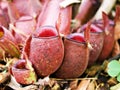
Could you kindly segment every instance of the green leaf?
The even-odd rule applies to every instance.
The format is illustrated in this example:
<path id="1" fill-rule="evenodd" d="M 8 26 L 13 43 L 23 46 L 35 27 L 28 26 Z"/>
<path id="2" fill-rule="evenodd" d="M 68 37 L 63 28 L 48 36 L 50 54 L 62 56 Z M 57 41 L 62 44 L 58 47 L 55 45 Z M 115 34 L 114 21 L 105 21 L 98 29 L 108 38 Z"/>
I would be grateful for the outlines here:
<path id="1" fill-rule="evenodd" d="M 112 60 L 108 65 L 108 73 L 111 77 L 115 77 L 119 75 L 118 74 L 120 73 L 120 62 L 116 60 Z"/>
<path id="2" fill-rule="evenodd" d="M 117 77 L 117 81 L 119 81 L 120 83 L 120 72 L 119 75 Z"/>

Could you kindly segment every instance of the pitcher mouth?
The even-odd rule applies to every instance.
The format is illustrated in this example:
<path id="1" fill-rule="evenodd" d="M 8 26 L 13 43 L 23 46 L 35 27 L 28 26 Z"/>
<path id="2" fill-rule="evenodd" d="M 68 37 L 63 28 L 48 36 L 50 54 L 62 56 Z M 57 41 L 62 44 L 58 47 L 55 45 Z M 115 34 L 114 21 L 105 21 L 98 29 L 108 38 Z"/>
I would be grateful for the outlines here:
<path id="1" fill-rule="evenodd" d="M 33 37 L 36 38 L 52 38 L 60 36 L 58 34 L 58 33 L 57 29 L 55 27 L 51 26 L 42 26 L 34 32 Z"/>
<path id="2" fill-rule="evenodd" d="M 83 44 L 87 42 L 85 41 L 84 36 L 82 33 L 73 33 L 68 35 L 68 36 L 66 36 L 66 39 L 77 43 L 83 43 Z M 77 36 L 77 38 L 74 38 L 75 36 Z M 80 39 L 79 41 L 78 39 Z M 80 41 L 80 40 L 82 40 Z"/>
<path id="3" fill-rule="evenodd" d="M 38 37 L 33 35 L 32 37 L 34 38 L 41 39 L 47 39 L 56 38 L 60 36 L 56 36 L 44 37 Z"/>

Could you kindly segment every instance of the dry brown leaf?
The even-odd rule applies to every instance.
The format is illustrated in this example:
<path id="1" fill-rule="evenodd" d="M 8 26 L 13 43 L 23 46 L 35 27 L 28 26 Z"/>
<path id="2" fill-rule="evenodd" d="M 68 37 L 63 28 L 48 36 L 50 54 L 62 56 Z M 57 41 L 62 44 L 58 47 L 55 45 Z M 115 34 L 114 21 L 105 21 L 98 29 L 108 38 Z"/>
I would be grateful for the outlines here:
<path id="1" fill-rule="evenodd" d="M 116 55 L 120 54 L 120 46 L 118 42 L 119 41 L 115 41 L 115 44 L 113 48 L 112 55 L 112 56 L 116 56 Z"/>
<path id="2" fill-rule="evenodd" d="M 1 74 L 0 72 L 0 84 L 5 82 L 10 79 L 10 73 L 6 72 L 2 72 Z"/>
<path id="3" fill-rule="evenodd" d="M 116 10 L 115 23 L 115 40 L 116 40 L 120 39 L 120 29 L 119 31 L 120 27 L 120 6 L 118 6 L 120 5 L 116 6 Z"/>
<path id="4" fill-rule="evenodd" d="M 1 64 L 0 65 L 0 71 L 4 71 L 7 67 L 5 65 Z"/>
<path id="5" fill-rule="evenodd" d="M 59 90 L 60 89 L 60 85 L 57 83 L 55 83 L 55 84 L 52 88 L 51 90 Z"/>
<path id="6" fill-rule="evenodd" d="M 116 79 L 117 78 L 111 78 L 106 82 L 110 85 L 112 85 L 112 86 L 117 84 L 118 83 Z"/>
<path id="7" fill-rule="evenodd" d="M 42 79 L 41 78 L 37 81 L 39 82 L 36 82 L 36 84 L 44 86 L 45 85 L 49 85 L 50 83 L 50 79 L 48 75 L 47 77 L 46 77 Z"/>
<path id="8" fill-rule="evenodd" d="M 85 79 L 81 81 L 76 90 L 86 90 L 88 86 L 90 83 L 90 79 Z"/>
<path id="9" fill-rule="evenodd" d="M 91 67 L 87 69 L 85 73 L 89 76 L 95 76 L 96 73 L 101 70 L 101 65 L 95 65 L 91 66 Z"/>
<path id="10" fill-rule="evenodd" d="M 95 81 L 94 80 L 90 82 L 86 90 L 95 90 Z"/>
<path id="11" fill-rule="evenodd" d="M 118 5 L 116 5 L 116 9 L 115 22 L 115 28 L 114 26 L 115 33 L 114 31 L 115 44 L 113 49 L 112 56 L 115 56 L 119 54 L 120 52 L 120 46 L 118 42 L 118 41 L 120 38 L 120 6 Z"/>
<path id="12" fill-rule="evenodd" d="M 78 84 L 78 80 L 77 79 L 70 82 L 70 86 L 71 90 L 76 90 Z"/>
<path id="13" fill-rule="evenodd" d="M 115 30 L 115 40 L 116 40 L 120 39 L 120 21 L 118 21 L 117 23 L 116 21 Z"/>

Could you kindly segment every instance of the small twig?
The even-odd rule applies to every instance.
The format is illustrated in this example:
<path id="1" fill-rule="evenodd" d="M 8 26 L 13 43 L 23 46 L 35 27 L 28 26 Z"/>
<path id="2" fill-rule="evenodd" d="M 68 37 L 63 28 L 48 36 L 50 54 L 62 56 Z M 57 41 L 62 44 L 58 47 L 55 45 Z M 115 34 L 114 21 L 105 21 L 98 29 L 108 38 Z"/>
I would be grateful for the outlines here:
<path id="1" fill-rule="evenodd" d="M 65 79 L 53 78 L 49 78 L 51 79 L 60 81 L 61 80 L 85 80 L 83 79 L 90 80 L 97 80 L 96 76 L 95 78 L 75 78 Z"/>

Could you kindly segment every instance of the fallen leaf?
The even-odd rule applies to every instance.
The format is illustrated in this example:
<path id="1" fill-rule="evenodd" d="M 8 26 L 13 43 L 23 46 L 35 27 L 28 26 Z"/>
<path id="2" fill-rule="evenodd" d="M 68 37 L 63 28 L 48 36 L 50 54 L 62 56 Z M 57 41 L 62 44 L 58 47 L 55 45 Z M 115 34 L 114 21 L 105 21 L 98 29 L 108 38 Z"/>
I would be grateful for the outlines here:
<path id="1" fill-rule="evenodd" d="M 115 41 L 115 42 L 112 53 L 112 57 L 118 55 L 120 52 L 120 47 L 118 41 Z"/>
<path id="2" fill-rule="evenodd" d="M 115 23 L 115 40 L 116 40 L 120 39 L 120 29 L 119 31 L 120 27 L 120 6 L 116 6 L 116 10 Z"/>
<path id="3" fill-rule="evenodd" d="M 94 80 L 90 82 L 86 90 L 95 90 L 95 81 Z"/>
<path id="4" fill-rule="evenodd" d="M 77 79 L 70 82 L 70 86 L 71 90 L 76 90 L 78 84 L 78 80 Z"/>
<path id="5" fill-rule="evenodd" d="M 110 85 L 116 85 L 118 83 L 116 79 L 117 78 L 111 78 L 106 82 Z"/>
<path id="6" fill-rule="evenodd" d="M 90 83 L 90 79 L 85 79 L 81 81 L 76 90 L 86 90 L 88 86 Z"/>
<path id="7" fill-rule="evenodd" d="M 0 75 L 0 84 L 1 84 L 9 80 L 10 78 L 10 73 L 6 72 L 1 72 Z"/>
<path id="8" fill-rule="evenodd" d="M 95 65 L 91 66 L 91 67 L 87 69 L 85 73 L 89 76 L 95 76 L 96 73 L 102 69 L 101 66 L 102 65 Z"/>
<path id="9" fill-rule="evenodd" d="M 52 88 L 51 90 L 59 90 L 60 89 L 60 85 L 57 83 L 55 83 L 55 84 Z"/>

